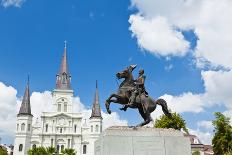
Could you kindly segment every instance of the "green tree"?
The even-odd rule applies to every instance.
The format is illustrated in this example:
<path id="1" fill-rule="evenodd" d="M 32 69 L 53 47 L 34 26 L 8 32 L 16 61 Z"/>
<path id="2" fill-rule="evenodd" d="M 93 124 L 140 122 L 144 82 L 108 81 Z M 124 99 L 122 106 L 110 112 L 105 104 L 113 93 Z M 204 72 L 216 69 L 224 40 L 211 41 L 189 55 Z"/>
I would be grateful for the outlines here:
<path id="1" fill-rule="evenodd" d="M 65 155 L 76 155 L 76 153 L 74 149 L 66 149 L 61 152 Z"/>
<path id="2" fill-rule="evenodd" d="M 0 145 L 0 155 L 8 155 L 6 150 L 4 150 Z"/>
<path id="3" fill-rule="evenodd" d="M 52 155 L 56 152 L 49 152 L 49 148 L 51 147 L 47 148 L 43 147 L 38 147 L 36 148 L 31 149 L 28 151 L 28 155 Z"/>
<path id="4" fill-rule="evenodd" d="M 56 153 L 56 149 L 55 148 L 50 146 L 51 147 L 47 147 L 46 150 L 49 155 L 52 155 Z"/>
<path id="5" fill-rule="evenodd" d="M 232 127 L 230 124 L 230 118 L 226 117 L 221 113 L 219 112 L 214 113 L 214 114 L 216 118 L 213 122 L 214 130 L 214 136 L 212 140 L 213 147 L 214 153 L 218 155 L 222 155 L 228 153 L 226 154 L 231 154 L 232 150 Z"/>
<path id="6" fill-rule="evenodd" d="M 181 130 L 181 129 L 187 133 L 188 133 L 188 129 L 186 128 L 186 124 L 184 119 L 178 114 L 175 112 L 176 113 L 172 113 L 172 117 L 170 118 L 165 115 L 162 115 L 160 118 L 155 120 L 155 125 L 153 125 L 157 128 L 172 128 L 177 130 Z"/>
<path id="7" fill-rule="evenodd" d="M 74 149 L 66 149 L 61 152 L 63 153 L 58 154 L 60 153 L 56 153 L 56 151 L 54 147 L 46 147 L 48 148 L 42 147 L 39 147 L 31 149 L 28 151 L 28 155 L 76 155 L 76 153 Z"/>
<path id="8" fill-rule="evenodd" d="M 196 151 L 191 154 L 193 155 L 200 155 L 200 152 L 198 151 Z"/>

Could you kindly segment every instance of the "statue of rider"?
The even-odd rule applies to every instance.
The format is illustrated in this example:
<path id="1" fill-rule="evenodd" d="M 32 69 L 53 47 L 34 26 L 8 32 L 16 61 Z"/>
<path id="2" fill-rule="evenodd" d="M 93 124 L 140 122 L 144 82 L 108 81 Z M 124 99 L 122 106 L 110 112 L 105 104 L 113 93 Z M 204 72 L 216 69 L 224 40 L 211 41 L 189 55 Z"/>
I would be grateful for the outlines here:
<path id="1" fill-rule="evenodd" d="M 136 102 L 136 98 L 139 94 L 140 95 L 144 94 L 147 98 L 148 94 L 147 91 L 145 89 L 145 82 L 146 76 L 144 74 L 144 70 L 142 69 L 139 70 L 139 75 L 137 79 L 134 81 L 136 86 L 134 91 L 133 91 L 131 96 L 129 100 L 128 106 L 131 107 L 129 106 L 134 106 L 132 105 Z"/>

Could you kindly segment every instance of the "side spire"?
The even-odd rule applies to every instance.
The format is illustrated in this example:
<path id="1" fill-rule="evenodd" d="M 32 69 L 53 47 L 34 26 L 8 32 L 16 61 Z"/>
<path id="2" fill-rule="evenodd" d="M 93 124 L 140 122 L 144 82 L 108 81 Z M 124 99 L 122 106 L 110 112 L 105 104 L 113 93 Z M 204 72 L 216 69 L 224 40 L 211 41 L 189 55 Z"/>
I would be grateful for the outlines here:
<path id="1" fill-rule="evenodd" d="M 101 118 L 102 120 L 101 111 L 100 105 L 99 102 L 99 98 L 98 87 L 98 83 L 96 80 L 96 89 L 94 99 L 92 110 L 92 113 L 90 119 L 93 118 Z"/>
<path id="2" fill-rule="evenodd" d="M 28 74 L 28 78 L 26 87 L 23 99 L 21 105 L 18 115 L 18 116 L 21 115 L 32 115 L 31 113 L 30 98 L 29 82 L 29 76 Z"/>
<path id="3" fill-rule="evenodd" d="M 71 82 L 71 76 L 68 69 L 67 54 L 67 41 L 64 41 L 64 51 L 60 67 L 59 73 L 57 75 L 56 85 L 56 89 L 71 89 L 70 80 Z"/>

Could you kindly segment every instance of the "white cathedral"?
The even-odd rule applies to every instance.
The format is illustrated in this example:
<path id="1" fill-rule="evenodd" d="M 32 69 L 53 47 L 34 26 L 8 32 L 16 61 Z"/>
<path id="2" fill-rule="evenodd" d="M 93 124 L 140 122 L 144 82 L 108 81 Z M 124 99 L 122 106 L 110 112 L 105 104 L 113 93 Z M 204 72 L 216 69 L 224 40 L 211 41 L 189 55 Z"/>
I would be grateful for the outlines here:
<path id="1" fill-rule="evenodd" d="M 66 148 L 70 148 L 75 149 L 77 155 L 94 155 L 94 144 L 95 140 L 99 137 L 102 130 L 102 119 L 99 101 L 98 87 L 96 83 L 96 90 L 94 98 L 91 117 L 89 119 L 88 124 L 84 119 L 81 113 L 75 113 L 73 110 L 73 98 L 74 92 L 71 87 L 71 77 L 70 73 L 68 69 L 67 59 L 66 44 L 65 46 L 59 73 L 56 76 L 56 87 L 52 93 L 53 103 L 49 103 L 53 105 L 53 112 L 43 112 L 41 116 L 41 121 L 39 124 L 38 119 L 33 125 L 33 114 L 31 113 L 31 109 L 30 100 L 29 81 L 27 84 L 25 92 L 17 118 L 15 139 L 14 146 L 14 155 L 27 155 L 27 151 L 32 148 L 40 146 L 48 147 L 53 146 L 59 153 Z"/>

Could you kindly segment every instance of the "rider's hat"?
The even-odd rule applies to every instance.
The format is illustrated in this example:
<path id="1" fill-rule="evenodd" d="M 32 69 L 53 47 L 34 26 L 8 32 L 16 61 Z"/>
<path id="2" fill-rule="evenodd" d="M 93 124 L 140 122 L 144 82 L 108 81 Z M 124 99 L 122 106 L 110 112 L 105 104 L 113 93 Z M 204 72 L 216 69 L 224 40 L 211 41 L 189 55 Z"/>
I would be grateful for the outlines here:
<path id="1" fill-rule="evenodd" d="M 139 72 L 139 74 L 144 74 L 144 70 L 142 69 L 140 69 Z"/>

